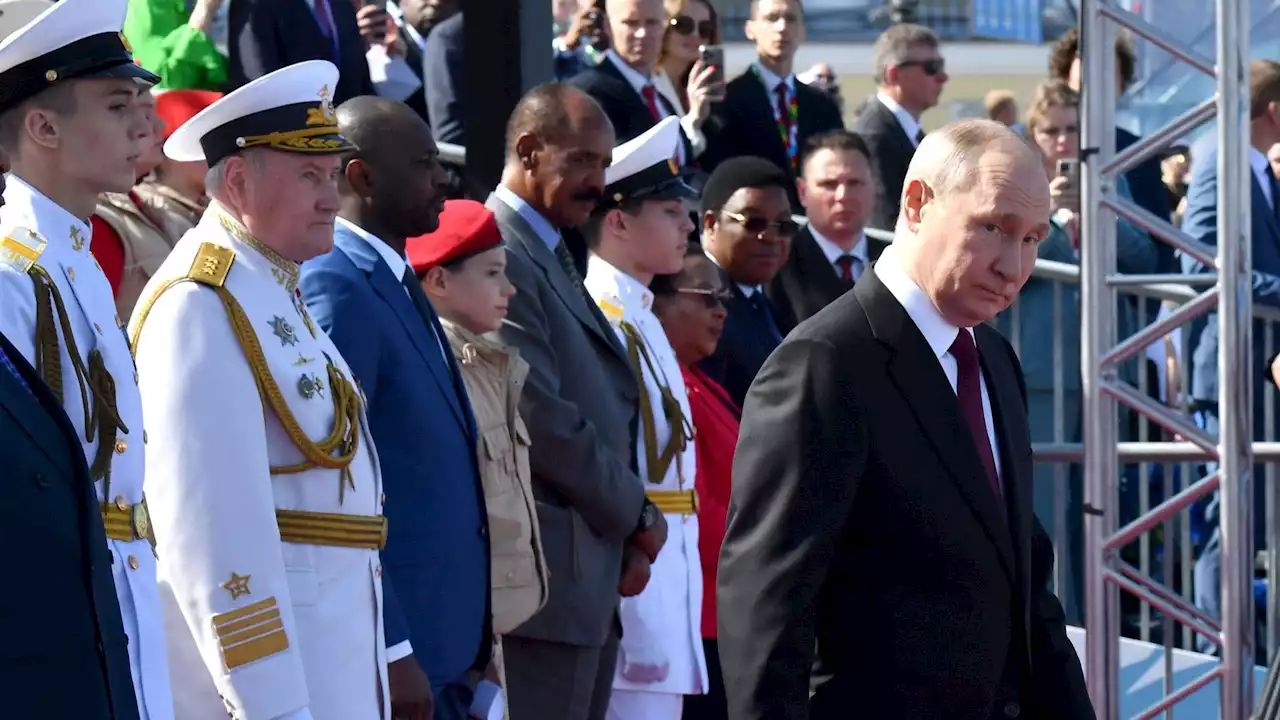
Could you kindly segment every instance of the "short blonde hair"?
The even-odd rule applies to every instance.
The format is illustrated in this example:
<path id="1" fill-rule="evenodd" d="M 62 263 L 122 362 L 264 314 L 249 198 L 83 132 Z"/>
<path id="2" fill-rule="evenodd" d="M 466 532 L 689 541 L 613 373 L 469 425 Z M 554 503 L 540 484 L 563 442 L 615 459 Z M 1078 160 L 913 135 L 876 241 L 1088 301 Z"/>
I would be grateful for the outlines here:
<path id="1" fill-rule="evenodd" d="M 1050 110 L 1054 108 L 1065 107 L 1078 110 L 1080 103 L 1079 94 L 1068 86 L 1063 80 L 1049 80 L 1038 85 L 1026 110 L 1025 122 L 1029 136 L 1035 133 L 1044 123 Z"/>
<path id="2" fill-rule="evenodd" d="M 984 102 L 987 119 L 995 119 L 995 116 L 1006 107 L 1016 109 L 1016 101 L 1013 93 L 1007 90 L 991 90 L 986 94 Z"/>

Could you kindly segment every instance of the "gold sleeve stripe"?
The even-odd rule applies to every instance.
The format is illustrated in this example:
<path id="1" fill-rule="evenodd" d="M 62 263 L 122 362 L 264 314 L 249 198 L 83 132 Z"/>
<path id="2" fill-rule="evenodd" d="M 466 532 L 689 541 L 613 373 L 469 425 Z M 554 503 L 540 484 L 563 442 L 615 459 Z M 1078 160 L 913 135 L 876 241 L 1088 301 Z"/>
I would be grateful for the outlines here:
<path id="1" fill-rule="evenodd" d="M 229 648 L 262 637 L 278 632 L 283 632 L 282 620 L 278 617 L 264 624 L 258 624 L 243 630 L 223 637 L 220 642 L 224 648 Z"/>
<path id="2" fill-rule="evenodd" d="M 227 625 L 277 607 L 277 601 L 273 596 L 241 608 L 213 616 L 212 621 L 214 627 L 220 637 L 225 634 L 221 628 Z"/>
<path id="3" fill-rule="evenodd" d="M 215 628 L 217 634 L 224 644 L 229 644 L 234 641 L 230 637 L 246 629 L 259 625 L 264 622 L 280 619 L 280 611 L 273 608 L 268 612 L 238 620 Z"/>
<path id="4" fill-rule="evenodd" d="M 237 645 L 223 648 L 223 654 L 224 662 L 228 671 L 238 668 L 282 652 L 288 649 L 289 643 L 284 630 L 280 630 Z"/>
<path id="5" fill-rule="evenodd" d="M 211 623 L 218 638 L 225 664 L 228 671 L 260 660 L 288 649 L 289 644 L 276 599 L 271 597 L 242 608 L 214 616 Z"/>

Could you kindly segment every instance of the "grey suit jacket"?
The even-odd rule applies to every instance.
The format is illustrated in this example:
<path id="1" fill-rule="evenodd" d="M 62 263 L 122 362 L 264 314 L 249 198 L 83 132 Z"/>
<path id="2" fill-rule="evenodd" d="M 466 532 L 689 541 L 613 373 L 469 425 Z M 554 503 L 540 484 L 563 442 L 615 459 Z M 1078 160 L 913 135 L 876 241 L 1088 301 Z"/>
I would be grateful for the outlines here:
<path id="1" fill-rule="evenodd" d="M 490 195 L 487 205 L 494 213 L 508 249 L 507 276 L 517 290 L 499 334 L 500 340 L 518 349 L 531 368 L 519 407 L 531 434 L 530 465 L 544 551 L 551 579 L 548 604 L 512 635 L 584 646 L 603 646 L 617 610 L 623 541 L 638 527 L 645 489 L 634 468 L 638 389 L 624 351 L 611 329 L 565 273 L 554 253 L 521 216 L 498 198 Z"/>

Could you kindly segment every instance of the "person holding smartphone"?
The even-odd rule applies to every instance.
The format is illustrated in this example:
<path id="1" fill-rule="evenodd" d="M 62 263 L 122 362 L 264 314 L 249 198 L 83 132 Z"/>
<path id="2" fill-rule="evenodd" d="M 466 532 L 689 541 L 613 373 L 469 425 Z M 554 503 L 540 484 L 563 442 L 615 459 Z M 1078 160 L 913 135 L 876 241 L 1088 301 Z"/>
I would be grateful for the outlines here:
<path id="1" fill-rule="evenodd" d="M 724 54 L 721 41 L 718 17 L 709 0 L 666 0 L 665 4 L 668 20 L 653 79 L 654 86 L 673 107 L 682 112 L 681 126 L 689 140 L 693 155 L 700 156 L 706 147 L 706 138 L 701 129 L 710 113 L 712 103 L 724 99 Z"/>

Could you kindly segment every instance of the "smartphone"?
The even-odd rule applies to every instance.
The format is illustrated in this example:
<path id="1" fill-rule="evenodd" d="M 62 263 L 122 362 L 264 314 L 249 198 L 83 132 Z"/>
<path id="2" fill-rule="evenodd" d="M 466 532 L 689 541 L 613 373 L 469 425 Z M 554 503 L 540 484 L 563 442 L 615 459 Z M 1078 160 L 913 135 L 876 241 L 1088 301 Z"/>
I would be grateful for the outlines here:
<path id="1" fill-rule="evenodd" d="M 1075 158 L 1065 158 L 1057 160 L 1057 175 L 1068 178 L 1069 182 L 1072 187 L 1079 187 L 1079 160 Z"/>
<path id="2" fill-rule="evenodd" d="M 709 98 L 714 101 L 722 101 L 725 96 L 725 59 L 724 48 L 720 46 L 704 46 L 699 47 L 700 59 L 704 66 L 710 66 L 714 67 L 711 78 L 712 87 Z"/>

